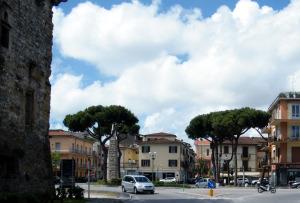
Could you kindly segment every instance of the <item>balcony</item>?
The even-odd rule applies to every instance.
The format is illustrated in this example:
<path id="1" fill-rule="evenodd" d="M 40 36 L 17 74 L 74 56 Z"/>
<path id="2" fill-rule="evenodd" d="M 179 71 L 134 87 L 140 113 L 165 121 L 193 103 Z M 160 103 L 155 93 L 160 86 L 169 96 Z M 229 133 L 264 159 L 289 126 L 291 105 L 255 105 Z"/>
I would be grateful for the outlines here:
<path id="1" fill-rule="evenodd" d="M 120 166 L 122 168 L 128 168 L 129 169 L 134 168 L 138 168 L 138 164 L 136 163 L 132 163 L 128 162 L 126 163 L 121 163 Z"/>
<path id="2" fill-rule="evenodd" d="M 300 137 L 295 137 L 289 136 L 287 140 L 289 141 L 293 141 L 291 142 L 296 141 L 300 141 Z"/>
<path id="3" fill-rule="evenodd" d="M 248 154 L 241 154 L 241 159 L 244 160 L 249 160 L 251 156 Z"/>
<path id="4" fill-rule="evenodd" d="M 82 150 L 71 148 L 69 150 L 70 153 L 82 154 L 83 155 L 92 156 L 93 154 L 93 153 L 88 151 Z"/>
<path id="5" fill-rule="evenodd" d="M 245 171 L 246 172 L 255 172 L 256 171 L 255 168 L 247 167 L 246 166 L 243 170 L 243 167 L 240 167 L 239 170 L 241 172 Z"/>

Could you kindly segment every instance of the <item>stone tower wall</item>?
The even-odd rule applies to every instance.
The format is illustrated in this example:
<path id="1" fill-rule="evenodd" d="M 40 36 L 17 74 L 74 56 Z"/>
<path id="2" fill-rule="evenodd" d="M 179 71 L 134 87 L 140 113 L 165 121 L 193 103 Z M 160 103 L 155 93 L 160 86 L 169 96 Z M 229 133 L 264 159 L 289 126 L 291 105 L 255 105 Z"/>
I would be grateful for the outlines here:
<path id="1" fill-rule="evenodd" d="M 111 181 L 110 180 L 119 178 L 119 174 L 118 153 L 118 142 L 116 134 L 115 136 L 114 134 L 110 140 L 110 143 L 108 152 L 107 175 L 107 180 Z"/>
<path id="2" fill-rule="evenodd" d="M 50 194 L 53 190 L 50 153 L 48 136 L 50 104 L 50 88 L 49 77 L 51 72 L 50 68 L 52 56 L 52 32 L 53 28 L 52 19 L 52 1 L 48 0 L 0 0 L 0 16 L 1 20 L 0 33 L 0 161 L 0 191 L 5 192 L 39 194 Z"/>

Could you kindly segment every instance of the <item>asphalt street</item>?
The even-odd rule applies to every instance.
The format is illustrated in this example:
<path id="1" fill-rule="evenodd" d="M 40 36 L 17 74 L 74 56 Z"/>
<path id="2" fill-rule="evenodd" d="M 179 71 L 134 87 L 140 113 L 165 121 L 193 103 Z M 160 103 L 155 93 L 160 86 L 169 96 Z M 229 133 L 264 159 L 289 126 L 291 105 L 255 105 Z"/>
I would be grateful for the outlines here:
<path id="1" fill-rule="evenodd" d="M 155 194 L 143 194 L 121 193 L 121 187 L 111 187 L 101 186 L 91 186 L 91 197 L 102 198 L 100 199 L 94 199 L 91 203 L 101 202 L 102 203 L 108 202 L 141 203 L 190 203 L 199 202 L 204 203 L 208 202 L 219 203 L 265 203 L 300 203 L 300 189 L 277 189 L 277 193 L 273 194 L 269 192 L 258 193 L 256 188 L 219 188 L 214 190 L 214 196 L 210 197 L 208 194 L 208 189 L 193 188 L 189 189 L 177 188 L 171 188 L 157 187 Z M 87 189 L 87 185 L 80 185 L 85 189 Z"/>

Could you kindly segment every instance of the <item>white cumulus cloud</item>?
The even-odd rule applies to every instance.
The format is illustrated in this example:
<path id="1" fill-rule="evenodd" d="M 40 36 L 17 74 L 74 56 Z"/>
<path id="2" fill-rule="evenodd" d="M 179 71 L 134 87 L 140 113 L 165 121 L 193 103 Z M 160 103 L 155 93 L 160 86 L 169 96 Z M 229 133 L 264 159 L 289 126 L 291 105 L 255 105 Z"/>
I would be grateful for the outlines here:
<path id="1" fill-rule="evenodd" d="M 117 78 L 113 81 L 104 83 L 99 80 L 88 86 L 82 86 L 82 79 L 88 75 L 77 76 L 69 74 L 58 75 L 52 79 L 53 86 L 52 90 L 51 117 L 60 120 L 68 113 L 73 113 L 90 105 L 103 104 L 101 105 L 118 104 L 126 106 L 143 119 L 142 132 L 171 131 L 185 137 L 184 128 L 192 117 L 199 114 L 222 109 L 246 106 L 266 109 L 279 92 L 291 89 L 291 75 L 299 78 L 300 62 L 300 1 L 293 0 L 284 10 L 276 11 L 266 6 L 260 7 L 255 1 L 245 0 L 240 0 L 232 11 L 226 6 L 220 7 L 210 18 L 202 18 L 200 9 L 186 10 L 177 5 L 164 13 L 159 13 L 159 0 L 149 5 L 144 5 L 138 1 L 116 5 L 110 9 L 106 9 L 90 2 L 82 3 L 77 6 L 68 14 L 59 9 L 54 9 L 55 42 L 59 47 L 63 56 L 85 61 L 94 65 L 102 74 L 111 75 Z M 294 89 L 300 88 L 300 83 L 294 82 Z"/>

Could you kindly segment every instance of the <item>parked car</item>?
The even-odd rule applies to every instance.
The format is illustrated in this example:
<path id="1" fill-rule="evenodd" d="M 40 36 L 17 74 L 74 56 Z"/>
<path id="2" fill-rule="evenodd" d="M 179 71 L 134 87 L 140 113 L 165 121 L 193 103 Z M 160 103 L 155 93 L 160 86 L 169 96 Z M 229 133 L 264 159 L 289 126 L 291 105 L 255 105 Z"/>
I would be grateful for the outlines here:
<path id="1" fill-rule="evenodd" d="M 163 179 L 158 180 L 160 181 L 159 182 L 169 183 L 176 182 L 176 178 L 174 177 L 167 177 Z"/>
<path id="2" fill-rule="evenodd" d="M 237 180 L 237 185 L 241 185 L 239 186 L 243 185 L 243 178 L 242 177 L 238 177 Z M 249 179 L 248 178 L 244 178 L 244 184 L 249 184 Z M 234 180 L 230 180 L 230 184 L 234 184 Z"/>
<path id="3" fill-rule="evenodd" d="M 136 194 L 140 192 L 149 192 L 153 194 L 155 192 L 155 188 L 153 184 L 147 177 L 140 175 L 127 175 L 123 177 L 121 185 L 122 188 L 122 192 L 132 192 Z"/>
<path id="4" fill-rule="evenodd" d="M 291 184 L 291 188 L 295 188 L 300 189 L 300 182 L 295 182 Z"/>
<path id="5" fill-rule="evenodd" d="M 208 184 L 209 178 L 202 178 L 198 180 L 195 184 L 196 187 L 199 188 L 207 188 L 208 186 Z"/>
<path id="6" fill-rule="evenodd" d="M 238 185 L 242 185 L 249 184 L 249 179 L 247 178 L 242 179 L 244 178 L 237 178 L 237 183 Z"/>
<path id="7" fill-rule="evenodd" d="M 260 180 L 259 179 L 255 179 L 251 181 L 251 185 L 255 186 L 259 181 L 260 183 Z"/>
<path id="8" fill-rule="evenodd" d="M 189 178 L 187 181 L 188 184 L 195 184 L 197 181 L 197 179 L 195 178 Z"/>

